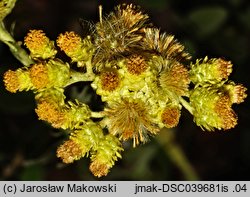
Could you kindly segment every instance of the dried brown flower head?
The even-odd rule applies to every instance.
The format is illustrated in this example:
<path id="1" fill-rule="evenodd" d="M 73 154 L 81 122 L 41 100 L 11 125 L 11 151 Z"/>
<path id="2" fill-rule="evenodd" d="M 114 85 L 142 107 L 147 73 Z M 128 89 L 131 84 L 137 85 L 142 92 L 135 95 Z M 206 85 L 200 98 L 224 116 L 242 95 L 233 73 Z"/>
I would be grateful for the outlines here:
<path id="1" fill-rule="evenodd" d="M 112 104 L 112 105 L 105 109 L 105 111 L 107 118 L 107 126 L 111 134 L 121 136 L 119 137 L 123 140 L 133 139 L 133 145 L 134 147 L 141 142 L 145 143 L 148 138 L 148 134 L 155 134 L 160 130 L 154 124 L 151 119 L 146 106 L 142 101 L 132 101 L 122 100 L 121 102 Z"/>
<path id="2" fill-rule="evenodd" d="M 169 95 L 174 94 L 178 96 L 186 96 L 188 92 L 188 88 L 190 81 L 187 68 L 186 68 L 181 64 L 177 62 L 174 62 L 169 65 L 170 66 L 165 66 L 165 70 L 161 73 L 159 81 L 160 81 L 160 84 L 164 91 L 168 92 Z"/>
<path id="3" fill-rule="evenodd" d="M 143 39 L 142 47 L 146 50 L 151 50 L 156 53 L 160 55 L 164 58 L 170 60 L 180 61 L 183 60 L 188 60 L 191 58 L 189 54 L 188 53 L 184 51 L 184 46 L 177 42 L 177 40 L 172 35 L 168 35 L 164 33 L 161 34 L 159 29 L 153 28 L 146 28 L 145 31 L 145 36 Z"/>

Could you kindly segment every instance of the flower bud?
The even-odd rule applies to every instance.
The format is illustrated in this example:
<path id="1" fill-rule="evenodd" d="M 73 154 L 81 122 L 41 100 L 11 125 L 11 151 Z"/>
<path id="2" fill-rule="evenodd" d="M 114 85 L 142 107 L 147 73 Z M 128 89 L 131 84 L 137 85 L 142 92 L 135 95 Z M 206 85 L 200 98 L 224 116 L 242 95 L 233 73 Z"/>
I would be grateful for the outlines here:
<path id="1" fill-rule="evenodd" d="M 109 134 L 110 135 L 107 135 L 101 140 L 99 145 L 97 148 L 96 153 L 92 154 L 91 159 L 90 170 L 94 175 L 95 176 L 99 177 L 106 176 L 111 168 L 113 167 L 118 158 L 121 158 L 121 156 L 120 152 L 124 150 L 123 149 L 121 146 L 121 144 L 118 139 L 114 136 Z"/>
<path id="2" fill-rule="evenodd" d="M 101 88 L 103 90 L 111 92 L 115 90 L 119 85 L 120 84 L 120 80 L 119 75 L 116 69 L 108 68 L 106 69 L 100 74 Z"/>
<path id="3" fill-rule="evenodd" d="M 5 84 L 6 90 L 7 90 L 12 93 L 16 93 L 18 91 L 27 91 L 34 88 L 29 76 L 29 72 L 27 70 L 23 69 L 18 69 L 15 71 L 9 70 L 4 74 L 4 78 L 3 80 Z"/>
<path id="4" fill-rule="evenodd" d="M 170 98 L 172 98 L 176 96 L 186 96 L 188 93 L 188 86 L 190 82 L 188 74 L 188 70 L 181 64 L 177 62 L 172 62 L 174 63 L 170 63 L 170 65 L 163 70 L 160 76 L 159 82 L 163 90 L 164 91 L 168 94 Z"/>
<path id="5" fill-rule="evenodd" d="M 91 149 L 97 150 L 95 149 L 98 145 L 104 138 L 102 130 L 96 123 L 92 122 L 89 122 L 84 125 L 82 125 L 81 129 L 74 130 L 70 135 L 70 139 L 67 141 L 57 149 L 57 157 L 61 158 L 64 163 L 71 163 L 83 157 L 91 151 Z"/>
<path id="6" fill-rule="evenodd" d="M 63 162 L 69 164 L 67 163 L 72 163 L 76 160 L 79 160 L 86 152 L 82 149 L 80 145 L 74 141 L 75 140 L 70 139 L 60 146 L 57 150 L 57 157 L 62 159 Z"/>
<path id="7" fill-rule="evenodd" d="M 218 89 L 199 87 L 196 87 L 192 92 L 190 96 L 190 103 L 194 110 L 193 111 L 194 120 L 198 126 L 209 131 L 213 131 L 215 129 L 214 128 L 227 130 L 235 127 L 237 123 L 237 116 L 233 110 L 231 108 L 231 104 L 230 97 L 226 94 L 222 92 Z"/>
<path id="8" fill-rule="evenodd" d="M 30 77 L 33 84 L 36 88 L 37 89 L 49 88 L 54 87 L 62 87 L 67 83 L 70 78 L 70 76 L 69 65 L 55 60 L 51 60 L 47 63 L 39 63 L 32 66 L 29 70 Z"/>
<path id="9" fill-rule="evenodd" d="M 54 128 L 61 128 L 65 121 L 65 115 L 61 107 L 52 101 L 48 101 L 44 100 L 37 104 L 37 108 L 35 110 L 37 114 L 39 119 L 42 120 L 49 122 Z"/>
<path id="10" fill-rule="evenodd" d="M 87 62 L 85 61 L 91 60 L 93 52 L 93 47 L 89 36 L 87 37 L 83 40 L 82 39 L 80 36 L 75 33 L 71 31 L 72 32 L 67 32 L 63 34 L 60 34 L 57 40 L 57 44 L 66 54 L 68 56 L 72 59 L 73 62 L 77 62 L 82 61 Z"/>
<path id="11" fill-rule="evenodd" d="M 166 128 L 172 128 L 178 125 L 180 116 L 181 115 L 180 112 L 180 108 L 176 106 L 167 106 L 163 111 L 161 115 L 161 119 L 163 124 L 164 124 Z"/>
<path id="12" fill-rule="evenodd" d="M 27 47 L 30 51 L 31 53 L 31 57 L 35 59 L 39 58 L 43 59 L 47 59 L 52 58 L 56 55 L 57 51 L 56 51 L 54 46 L 54 42 L 49 40 L 49 39 L 42 30 L 30 30 L 30 31 L 25 38 L 24 42 Z"/>
<path id="13" fill-rule="evenodd" d="M 130 74 L 135 75 L 139 75 L 143 72 L 148 68 L 148 66 L 144 58 L 140 55 L 131 55 L 128 59 L 128 60 L 126 64 L 127 69 Z"/>
<path id="14" fill-rule="evenodd" d="M 228 76 L 231 74 L 232 70 L 232 65 L 230 61 L 226 61 L 220 58 L 219 59 L 213 58 L 215 59 L 208 59 L 208 57 L 205 57 L 204 60 L 197 60 L 195 64 L 191 64 L 190 77 L 191 81 L 195 84 L 199 84 L 203 85 L 204 83 L 208 83 L 215 84 L 220 82 L 220 81 L 228 79 Z"/>
<path id="15" fill-rule="evenodd" d="M 65 128 L 75 129 L 80 128 L 90 120 L 91 115 L 91 111 L 87 105 L 83 103 L 79 103 L 76 99 L 76 104 L 70 101 L 69 101 L 67 106 L 66 104 L 65 115 L 65 121 L 62 128 L 67 129 Z"/>
<path id="16" fill-rule="evenodd" d="M 246 90 L 248 89 L 241 84 L 235 84 L 235 83 L 231 81 L 231 82 L 227 83 L 229 84 L 224 84 L 223 87 L 228 94 L 230 98 L 231 103 L 234 103 L 239 104 L 243 102 L 245 101 L 243 100 L 247 97 Z"/>

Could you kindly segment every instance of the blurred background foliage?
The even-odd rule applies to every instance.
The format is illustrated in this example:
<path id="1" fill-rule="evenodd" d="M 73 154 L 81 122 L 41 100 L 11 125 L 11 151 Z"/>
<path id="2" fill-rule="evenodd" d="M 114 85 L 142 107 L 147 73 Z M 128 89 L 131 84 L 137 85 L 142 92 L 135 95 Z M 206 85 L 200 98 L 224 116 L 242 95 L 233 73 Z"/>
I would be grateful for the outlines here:
<path id="1" fill-rule="evenodd" d="M 16 40 L 22 41 L 27 32 L 31 29 L 43 29 L 51 39 L 55 40 L 59 33 L 72 30 L 84 36 L 86 32 L 79 23 L 79 18 L 94 22 L 98 21 L 98 5 L 102 3 L 105 13 L 111 11 L 116 4 L 123 3 L 132 3 L 140 5 L 149 15 L 153 23 L 162 30 L 175 35 L 178 40 L 184 44 L 195 60 L 206 56 L 213 57 L 222 57 L 233 62 L 234 70 L 231 79 L 244 85 L 249 88 L 250 82 L 249 72 L 250 52 L 250 0 L 209 0 L 205 1 L 195 0 L 136 0 L 132 1 L 106 0 L 101 1 L 93 0 L 76 0 L 72 1 L 60 0 L 19 0 L 12 13 L 6 19 L 6 24 L 9 29 L 13 28 L 13 33 Z M 56 148 L 66 137 L 61 131 L 54 129 L 42 121 L 37 120 L 37 116 L 34 111 L 35 105 L 32 93 L 23 93 L 11 94 L 4 89 L 2 79 L 3 73 L 9 69 L 16 69 L 21 65 L 13 57 L 6 46 L 0 42 L 0 73 L 1 77 L 0 90 L 0 180 L 97 180 L 88 170 L 89 159 L 85 158 L 70 165 L 63 165 L 56 156 Z M 179 126 L 173 131 L 175 135 L 175 141 L 182 149 L 201 180 L 250 180 L 250 131 L 249 98 L 244 103 L 233 107 L 240 117 L 236 128 L 229 131 L 204 132 L 193 123 L 192 117 L 187 111 L 183 110 Z M 178 167 L 171 161 L 163 148 L 156 139 L 152 139 L 150 143 L 133 148 L 128 144 L 124 144 L 125 150 L 123 157 L 111 171 L 109 175 L 98 180 L 185 180 L 185 177 Z M 66 90 L 69 97 L 78 98 L 86 102 L 92 101 L 91 105 L 96 109 L 100 108 L 98 103 L 99 98 L 93 94 L 92 88 L 85 88 L 90 84 L 79 84 Z"/>

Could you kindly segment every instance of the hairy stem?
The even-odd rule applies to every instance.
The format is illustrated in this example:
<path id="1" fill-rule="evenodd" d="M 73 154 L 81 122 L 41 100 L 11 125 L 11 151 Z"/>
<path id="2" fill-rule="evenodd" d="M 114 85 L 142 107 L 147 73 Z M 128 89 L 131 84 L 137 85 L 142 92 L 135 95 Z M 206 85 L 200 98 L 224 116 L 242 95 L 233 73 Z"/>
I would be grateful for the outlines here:
<path id="1" fill-rule="evenodd" d="M 103 118 L 104 117 L 104 113 L 102 112 L 91 112 L 91 117 L 94 118 Z"/>
<path id="2" fill-rule="evenodd" d="M 94 73 L 83 73 L 72 70 L 71 69 L 71 74 L 70 72 L 71 78 L 65 86 L 66 87 L 75 83 L 80 82 L 89 81 L 93 81 L 94 79 Z"/>
<path id="3" fill-rule="evenodd" d="M 191 105 L 185 100 L 181 97 L 180 96 L 179 100 L 182 105 L 193 115 L 193 109 Z"/>
<path id="4" fill-rule="evenodd" d="M 175 138 L 174 133 L 172 130 L 167 130 L 167 129 L 161 131 L 159 136 L 157 137 L 158 141 L 164 149 L 164 150 L 171 160 L 179 169 L 182 173 L 184 175 L 185 179 L 190 181 L 199 180 L 199 177 L 195 170 L 190 163 L 186 157 L 180 146 L 175 142 Z"/>

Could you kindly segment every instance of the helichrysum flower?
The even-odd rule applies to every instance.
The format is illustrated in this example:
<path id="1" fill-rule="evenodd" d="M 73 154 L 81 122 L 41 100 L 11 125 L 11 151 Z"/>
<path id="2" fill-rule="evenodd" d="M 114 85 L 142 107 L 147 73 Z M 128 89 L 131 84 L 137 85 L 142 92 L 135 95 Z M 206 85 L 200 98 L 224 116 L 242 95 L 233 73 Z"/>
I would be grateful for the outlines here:
<path id="1" fill-rule="evenodd" d="M 173 35 L 169 35 L 165 33 L 160 33 L 160 30 L 156 28 L 146 28 L 145 31 L 145 37 L 143 38 L 142 47 L 146 50 L 152 50 L 153 53 L 160 55 L 165 59 L 177 61 L 183 60 L 187 60 L 191 58 L 189 54 L 184 51 L 184 46 L 177 42 Z"/>
<path id="2" fill-rule="evenodd" d="M 61 108 L 58 104 L 52 101 L 47 101 L 45 100 L 39 103 L 38 104 L 36 110 L 35 110 L 37 114 L 39 119 L 42 120 L 49 122 L 52 126 L 56 128 L 60 128 L 64 125 L 65 119 L 65 114 Z"/>
<path id="3" fill-rule="evenodd" d="M 71 58 L 73 62 L 82 62 L 80 61 L 86 62 L 90 60 L 91 60 L 94 50 L 93 45 L 92 45 L 90 36 L 88 36 L 84 39 L 82 41 L 82 38 L 74 32 L 70 31 L 72 32 L 65 32 L 64 34 L 60 34 L 57 40 L 57 45 Z M 79 66 L 83 64 L 78 64 L 78 66 Z"/>
<path id="4" fill-rule="evenodd" d="M 49 39 L 42 30 L 30 30 L 30 31 L 25 38 L 24 42 L 28 49 L 30 50 L 31 54 L 30 54 L 32 58 L 37 59 L 46 59 L 51 58 L 55 56 L 57 52 L 55 49 L 54 44 L 54 42 L 49 40 Z"/>
<path id="5" fill-rule="evenodd" d="M 70 135 L 70 139 L 60 146 L 57 150 L 57 157 L 61 158 L 62 159 L 64 163 L 71 163 L 83 157 L 87 154 L 88 155 L 90 150 L 93 149 L 91 148 L 96 149 L 96 148 L 100 142 L 104 137 L 103 134 L 102 129 L 92 122 L 89 122 L 80 129 L 73 131 Z"/>
<path id="6" fill-rule="evenodd" d="M 118 5 L 115 9 L 116 12 L 115 17 L 120 18 L 125 26 L 128 28 L 135 28 L 135 30 L 143 25 L 147 20 L 149 18 L 147 14 L 142 13 L 142 11 L 140 11 L 139 7 L 132 4 L 127 5 L 125 4 L 121 5 Z"/>
<path id="7" fill-rule="evenodd" d="M 116 7 L 115 11 L 104 17 L 100 8 L 100 21 L 94 25 L 91 33 L 84 38 L 73 32 L 66 32 L 57 37 L 57 46 L 71 58 L 71 62 L 82 68 L 72 69 L 68 63 L 56 58 L 56 51 L 53 40 L 51 42 L 42 30 L 31 30 L 25 38 L 25 44 L 30 51 L 30 57 L 36 62 L 28 67 L 18 69 L 14 71 L 9 70 L 4 75 L 4 82 L 7 90 L 11 92 L 33 90 L 37 104 L 36 112 L 39 119 L 48 122 L 54 127 L 69 130 L 69 139 L 58 148 L 57 155 L 65 163 L 71 163 L 85 156 L 90 156 L 91 162 L 89 169 L 97 177 L 106 176 L 123 150 L 121 141 L 133 140 L 133 147 L 146 142 L 152 136 L 156 134 L 163 128 L 174 128 L 179 122 L 182 107 L 186 108 L 194 117 L 195 123 L 203 129 L 210 131 L 217 129 L 229 130 L 237 125 L 237 116 L 231 107 L 233 103 L 240 104 L 246 97 L 246 89 L 243 85 L 234 83 L 228 79 L 232 69 L 232 63 L 221 58 L 203 59 L 187 65 L 190 55 L 185 51 L 183 46 L 171 35 L 164 33 L 148 24 L 148 15 L 139 10 L 137 6 L 124 4 Z M 67 101 L 63 90 L 70 85 L 82 81 L 88 81 L 104 103 L 104 110 L 100 112 L 92 112 L 88 105 L 77 101 Z M 0 18 L 2 13 L 7 10 L 0 10 Z M 189 86 L 190 82 L 194 83 Z"/>
<path id="8" fill-rule="evenodd" d="M 64 111 L 65 115 L 65 120 L 64 124 L 62 128 L 67 129 L 65 128 L 75 129 L 80 128 L 89 121 L 90 121 L 91 113 L 89 106 L 83 103 L 76 101 L 76 103 L 69 101 L 65 107 Z"/>
<path id="9" fill-rule="evenodd" d="M 124 140 L 133 139 L 133 145 L 134 147 L 141 142 L 145 143 L 148 139 L 148 135 L 156 134 L 159 130 L 155 124 L 153 123 L 151 118 L 148 112 L 146 104 L 139 100 L 138 101 L 134 100 L 132 101 L 124 100 L 120 101 L 122 102 L 113 103 L 108 106 L 109 107 L 105 109 L 105 113 L 107 117 L 105 122 L 108 128 L 110 133 L 114 135 L 118 135 L 120 139 Z"/>
<path id="10" fill-rule="evenodd" d="M 46 87 L 49 83 L 48 68 L 47 66 L 41 63 L 37 64 L 36 64 L 32 66 L 29 70 L 30 77 L 33 84 L 37 89 L 41 89 Z"/>
<path id="11" fill-rule="evenodd" d="M 139 11 L 137 7 L 132 5 L 127 5 L 125 6 L 117 6 L 115 12 L 111 13 L 106 17 L 98 23 L 96 25 L 96 30 L 94 36 L 94 43 L 96 50 L 93 59 L 94 63 L 98 63 L 97 66 L 97 70 L 101 69 L 103 65 L 103 62 L 110 61 L 114 60 L 118 58 L 123 57 L 123 54 L 130 51 L 130 50 L 139 46 L 139 42 L 142 38 L 142 30 L 147 20 L 148 16 Z"/>
<path id="12" fill-rule="evenodd" d="M 121 154 L 120 154 L 123 149 L 120 142 L 115 136 L 108 134 L 101 140 L 100 141 L 100 142 L 94 153 L 92 153 L 91 160 L 92 161 L 89 168 L 92 173 L 97 177 L 106 176 L 111 168 L 113 167 L 118 158 L 121 158 Z"/>
<path id="13" fill-rule="evenodd" d="M 68 164 L 74 162 L 75 160 L 79 160 L 81 158 L 86 154 L 86 150 L 81 147 L 80 144 L 77 143 L 73 140 L 72 139 L 65 141 L 64 144 L 60 145 L 58 149 L 57 150 L 57 157 L 61 158 L 63 162 Z"/>
<path id="14" fill-rule="evenodd" d="M 148 64 L 146 62 L 143 56 L 134 54 L 135 55 L 131 55 L 128 59 L 126 63 L 126 66 L 129 73 L 133 75 L 139 75 L 143 72 L 148 68 Z"/>
<path id="15" fill-rule="evenodd" d="M 120 83 L 120 79 L 119 74 L 116 69 L 108 68 L 106 69 L 105 69 L 101 72 L 100 76 L 101 88 L 102 90 L 111 92 L 115 90 L 119 85 Z"/>
<path id="16" fill-rule="evenodd" d="M 186 68 L 181 64 L 178 62 L 166 62 L 164 63 L 169 65 L 164 66 L 165 69 L 161 72 L 159 80 L 161 86 L 164 92 L 165 90 L 166 94 L 168 94 L 170 98 L 174 98 L 176 96 L 186 96 L 188 93 L 188 88 L 190 81 L 187 68 Z"/>
<path id="17" fill-rule="evenodd" d="M 40 102 L 47 101 L 45 102 L 51 101 L 55 103 L 59 106 L 65 106 L 65 102 L 66 96 L 64 94 L 64 90 L 65 89 L 56 87 L 57 88 L 48 88 L 44 89 L 41 91 L 35 91 L 35 99 L 37 103 L 42 103 Z"/>
<path id="18" fill-rule="evenodd" d="M 16 71 L 8 70 L 4 75 L 4 80 L 3 78 L 5 85 L 6 89 L 10 92 L 15 93 L 18 91 L 27 91 L 34 88 L 30 78 L 29 75 L 29 73 L 27 69 L 17 69 Z"/>
<path id="19" fill-rule="evenodd" d="M 229 61 L 224 60 L 220 58 L 216 59 L 217 58 L 209 59 L 207 58 L 209 57 L 205 57 L 204 60 L 197 60 L 195 64 L 191 64 L 190 77 L 191 81 L 195 84 L 199 84 L 204 85 L 205 83 L 209 83 L 214 84 L 221 82 L 220 81 L 228 79 L 228 76 L 231 74 L 232 70 L 232 63 Z"/>
<path id="20" fill-rule="evenodd" d="M 70 74 L 69 65 L 65 63 L 61 62 L 57 60 L 50 60 L 50 61 L 43 63 L 34 64 L 29 70 L 30 77 L 33 84 L 36 88 L 37 89 L 49 88 L 54 87 L 63 87 L 67 83 L 70 78 Z"/>
<path id="21" fill-rule="evenodd" d="M 180 115 L 181 110 L 180 112 L 180 107 L 178 106 L 168 106 L 162 111 L 161 118 L 161 119 L 163 123 L 166 128 L 172 128 L 178 125 L 180 116 L 181 114 Z"/>
<path id="22" fill-rule="evenodd" d="M 247 97 L 246 90 L 248 89 L 241 84 L 235 84 L 235 83 L 231 81 L 227 84 L 224 84 L 223 87 L 228 94 L 230 98 L 231 103 L 234 103 L 239 104 L 243 102 L 245 101 L 243 100 Z"/>
<path id="23" fill-rule="evenodd" d="M 82 127 L 85 123 L 89 121 L 91 116 L 91 112 L 88 106 L 87 105 L 82 103 L 76 102 L 76 104 L 70 101 L 67 104 L 61 105 L 55 101 L 48 97 L 48 98 L 44 99 L 40 98 L 38 101 L 36 112 L 40 120 L 43 120 L 48 122 L 53 125 L 52 126 L 56 128 L 71 129 L 77 129 Z"/>
<path id="24" fill-rule="evenodd" d="M 237 116 L 231 107 L 232 103 L 231 103 L 229 95 L 225 92 L 221 91 L 220 89 L 214 88 L 196 87 L 192 92 L 190 96 L 190 102 L 194 110 L 193 112 L 194 120 L 198 126 L 209 131 L 213 131 L 215 129 L 213 128 L 219 129 L 223 129 L 225 130 L 233 128 L 237 123 Z"/>

